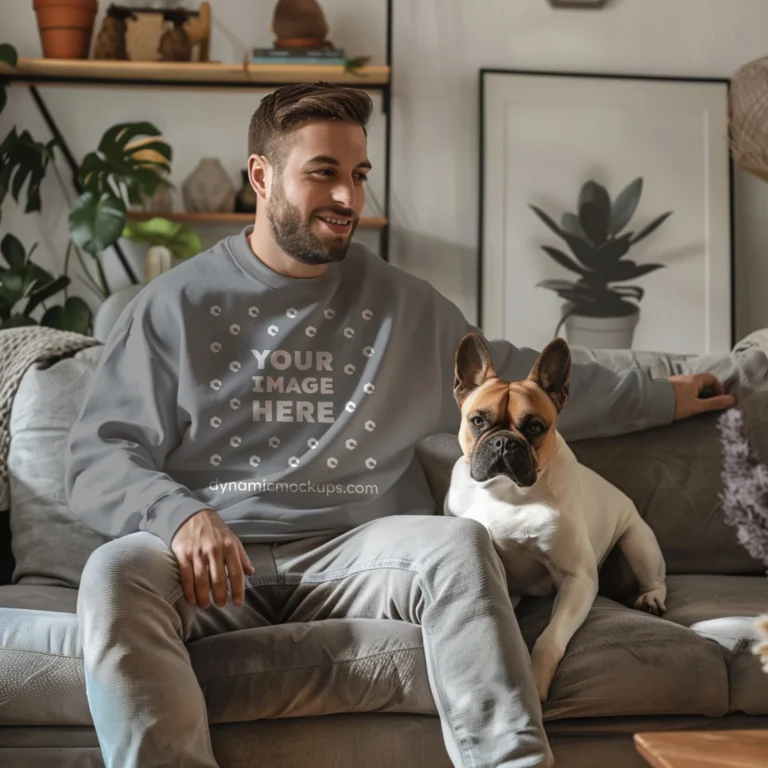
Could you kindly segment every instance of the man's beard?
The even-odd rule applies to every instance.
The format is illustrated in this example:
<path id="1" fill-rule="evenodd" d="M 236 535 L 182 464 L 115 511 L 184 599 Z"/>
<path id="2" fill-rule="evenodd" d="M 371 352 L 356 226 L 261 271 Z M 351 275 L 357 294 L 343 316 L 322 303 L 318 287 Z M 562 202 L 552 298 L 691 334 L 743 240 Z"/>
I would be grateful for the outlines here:
<path id="1" fill-rule="evenodd" d="M 301 211 L 286 200 L 283 192 L 282 185 L 279 183 L 274 186 L 275 192 L 267 207 L 266 213 L 272 234 L 278 246 L 287 254 L 308 265 L 317 265 L 341 261 L 346 255 L 359 220 L 352 209 L 323 209 L 317 212 L 331 217 L 335 215 L 341 218 L 353 218 L 349 234 L 323 240 L 312 231 L 312 224 L 316 214 L 312 214 L 308 221 L 303 221 Z"/>

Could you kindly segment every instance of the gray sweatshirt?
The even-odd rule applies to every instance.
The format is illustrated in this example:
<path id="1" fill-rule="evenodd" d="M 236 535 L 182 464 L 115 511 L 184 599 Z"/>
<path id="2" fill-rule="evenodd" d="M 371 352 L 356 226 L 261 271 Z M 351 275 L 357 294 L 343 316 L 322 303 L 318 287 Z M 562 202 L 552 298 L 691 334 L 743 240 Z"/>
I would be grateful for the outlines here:
<path id="1" fill-rule="evenodd" d="M 112 539 L 144 529 L 169 543 L 180 526 L 196 512 L 212 507 L 244 542 L 270 541 L 339 532 L 390 514 L 434 514 L 435 507 L 414 449 L 418 440 L 439 432 L 458 433 L 461 413 L 453 398 L 453 361 L 460 338 L 472 329 L 459 308 L 424 281 L 384 261 L 362 245 L 352 244 L 344 261 L 330 265 L 320 278 L 298 279 L 279 275 L 258 260 L 247 242 L 248 227 L 151 281 L 131 302 L 112 329 L 66 447 L 66 489 L 69 506 L 87 525 Z M 671 383 L 635 369 L 616 374 L 594 363 L 573 364 L 570 398 L 558 426 L 567 440 L 629 432 L 672 422 L 675 402 Z M 493 362 L 500 376 L 511 379 L 527 377 L 538 352 L 493 339 Z"/>

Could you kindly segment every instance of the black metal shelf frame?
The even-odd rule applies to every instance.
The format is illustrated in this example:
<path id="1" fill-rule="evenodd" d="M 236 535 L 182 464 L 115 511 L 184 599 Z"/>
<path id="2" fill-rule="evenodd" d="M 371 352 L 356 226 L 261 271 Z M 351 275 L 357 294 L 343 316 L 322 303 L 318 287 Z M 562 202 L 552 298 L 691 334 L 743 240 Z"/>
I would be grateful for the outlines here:
<path id="1" fill-rule="evenodd" d="M 191 88 L 242 89 L 254 90 L 273 88 L 287 84 L 283 81 L 275 82 L 264 80 L 243 82 L 195 81 L 164 80 L 145 78 L 129 78 L 117 80 L 98 76 L 69 76 L 65 77 L 10 74 L 3 77 L 12 82 L 31 83 L 28 87 L 34 101 L 47 126 L 58 143 L 72 174 L 74 188 L 80 195 L 83 190 L 78 178 L 79 165 L 38 89 L 38 84 L 52 83 L 78 85 L 109 85 L 115 87 L 138 86 L 171 87 L 179 89 Z M 387 82 L 361 86 L 366 90 L 380 91 L 382 96 L 382 112 L 385 116 L 385 150 L 383 214 L 387 221 L 379 230 L 380 257 L 389 262 L 390 226 L 390 184 L 392 117 L 393 0 L 386 0 L 386 65 L 390 68 Z M 119 244 L 115 243 L 114 248 L 122 267 L 133 284 L 140 282 Z"/>

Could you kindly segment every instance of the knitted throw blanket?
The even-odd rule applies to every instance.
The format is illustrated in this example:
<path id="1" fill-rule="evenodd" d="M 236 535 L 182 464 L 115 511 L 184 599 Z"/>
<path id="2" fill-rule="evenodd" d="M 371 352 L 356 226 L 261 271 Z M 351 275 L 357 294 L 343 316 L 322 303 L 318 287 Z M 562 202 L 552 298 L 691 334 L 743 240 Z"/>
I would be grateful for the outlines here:
<path id="1" fill-rule="evenodd" d="M 103 343 L 98 339 L 73 332 L 59 330 L 42 326 L 24 326 L 0 330 L 0 510 L 10 509 L 10 499 L 7 464 L 10 441 L 10 418 L 14 398 L 24 373 L 31 364 L 45 362 L 51 364 L 59 359 L 72 355 L 81 349 Z"/>

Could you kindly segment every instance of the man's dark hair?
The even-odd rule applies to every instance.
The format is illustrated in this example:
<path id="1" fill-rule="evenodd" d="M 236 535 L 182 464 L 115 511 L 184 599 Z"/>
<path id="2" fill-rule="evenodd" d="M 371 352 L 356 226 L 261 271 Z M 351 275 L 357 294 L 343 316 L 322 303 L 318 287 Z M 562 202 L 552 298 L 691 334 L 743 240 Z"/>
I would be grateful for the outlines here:
<path id="1" fill-rule="evenodd" d="M 295 84 L 279 87 L 265 97 L 251 118 L 248 136 L 248 154 L 264 155 L 273 166 L 281 167 L 285 157 L 285 137 L 309 120 L 336 120 L 359 124 L 367 136 L 367 125 L 372 113 L 373 104 L 369 95 L 363 91 L 322 82 L 310 84 Z"/>

